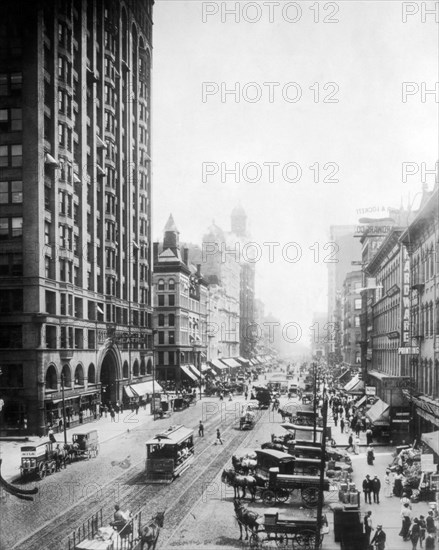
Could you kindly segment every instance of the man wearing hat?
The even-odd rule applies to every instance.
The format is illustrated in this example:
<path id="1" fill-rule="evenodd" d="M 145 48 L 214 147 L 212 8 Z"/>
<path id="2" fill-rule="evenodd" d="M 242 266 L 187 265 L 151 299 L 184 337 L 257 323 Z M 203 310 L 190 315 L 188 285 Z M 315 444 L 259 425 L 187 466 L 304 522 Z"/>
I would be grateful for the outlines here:
<path id="1" fill-rule="evenodd" d="M 363 481 L 362 486 L 364 494 L 365 503 L 367 504 L 371 504 L 371 493 L 373 489 L 372 482 L 368 473 Z"/>
<path id="2" fill-rule="evenodd" d="M 377 529 L 374 536 L 370 542 L 372 546 L 373 545 L 375 544 L 376 550 L 385 550 L 386 535 L 384 531 L 382 529 L 382 525 L 377 525 Z"/>
<path id="3" fill-rule="evenodd" d="M 380 504 L 379 503 L 379 494 L 381 487 L 381 483 L 377 475 L 375 475 L 373 480 L 372 481 L 373 497 L 374 503 Z"/>

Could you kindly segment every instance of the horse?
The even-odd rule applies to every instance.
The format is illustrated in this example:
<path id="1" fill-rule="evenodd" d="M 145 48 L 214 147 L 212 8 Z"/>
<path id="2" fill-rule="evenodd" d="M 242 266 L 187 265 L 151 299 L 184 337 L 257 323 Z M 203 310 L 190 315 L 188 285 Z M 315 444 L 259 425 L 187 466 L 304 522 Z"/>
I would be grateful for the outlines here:
<path id="1" fill-rule="evenodd" d="M 263 449 L 268 449 L 277 450 L 283 452 L 285 452 L 285 447 L 283 444 L 275 442 L 266 442 L 261 445 L 262 450 Z"/>
<path id="2" fill-rule="evenodd" d="M 235 471 L 240 474 L 244 475 L 248 475 L 254 471 L 257 465 L 257 461 L 247 456 L 245 456 L 238 458 L 235 454 L 232 457 L 232 464 Z"/>
<path id="3" fill-rule="evenodd" d="M 165 512 L 158 512 L 147 524 L 140 526 L 138 534 L 141 545 L 140 550 L 144 550 L 145 544 L 147 545 L 147 550 L 155 550 L 160 531 L 164 524 L 164 520 Z"/>
<path id="4" fill-rule="evenodd" d="M 231 469 L 224 469 L 221 478 L 222 482 L 234 488 L 234 499 L 240 499 L 239 489 L 242 488 L 243 492 L 242 498 L 246 498 L 246 489 L 248 489 L 251 495 L 251 501 L 254 502 L 256 498 L 256 492 L 258 487 L 265 487 L 266 483 L 265 479 L 257 475 L 242 475 Z"/>
<path id="5" fill-rule="evenodd" d="M 259 527 L 258 520 L 259 516 L 256 512 L 251 511 L 235 498 L 234 502 L 235 516 L 238 522 L 240 530 L 240 535 L 239 540 L 242 540 L 242 527 L 246 528 L 245 529 L 246 535 L 245 540 L 249 539 L 248 538 L 248 528 L 253 533 L 251 534 L 257 533 Z"/>

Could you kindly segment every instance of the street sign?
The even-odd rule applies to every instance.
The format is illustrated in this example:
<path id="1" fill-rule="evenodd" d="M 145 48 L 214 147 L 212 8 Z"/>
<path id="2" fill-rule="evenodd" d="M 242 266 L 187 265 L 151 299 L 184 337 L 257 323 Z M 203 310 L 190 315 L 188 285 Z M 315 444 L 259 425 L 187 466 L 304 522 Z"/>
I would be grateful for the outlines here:
<path id="1" fill-rule="evenodd" d="M 421 471 L 424 472 L 436 472 L 436 466 L 434 463 L 434 455 L 432 454 L 421 454 Z"/>
<path id="2" fill-rule="evenodd" d="M 366 395 L 371 396 L 375 396 L 376 394 L 376 387 L 374 386 L 365 386 L 365 391 Z"/>
<path id="3" fill-rule="evenodd" d="M 401 355 L 418 355 L 419 353 L 419 347 L 401 347 L 399 348 L 398 349 L 398 354 Z"/>

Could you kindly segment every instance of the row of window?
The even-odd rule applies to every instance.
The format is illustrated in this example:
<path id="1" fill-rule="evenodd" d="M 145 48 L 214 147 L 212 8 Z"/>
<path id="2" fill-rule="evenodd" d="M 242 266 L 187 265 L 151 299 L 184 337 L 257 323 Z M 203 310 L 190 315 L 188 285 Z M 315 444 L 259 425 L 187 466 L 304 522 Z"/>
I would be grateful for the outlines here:
<path id="1" fill-rule="evenodd" d="M 22 131 L 22 108 L 2 108 L 0 111 L 0 129 L 3 131 Z"/>
<path id="2" fill-rule="evenodd" d="M 169 279 L 167 282 L 167 289 L 166 287 L 166 283 L 163 279 L 159 279 L 159 281 L 157 283 L 157 290 L 160 291 L 168 290 L 173 291 L 175 290 L 175 280 L 173 279 Z"/>
<path id="3" fill-rule="evenodd" d="M 9 239 L 22 237 L 23 231 L 23 217 L 11 217 L 7 218 L 2 216 L 0 219 L 0 240 L 5 240 Z"/>
<path id="4" fill-rule="evenodd" d="M 8 145 L 0 145 L 0 167 L 22 167 L 22 144 L 10 144 Z"/>
<path id="5" fill-rule="evenodd" d="M 0 204 L 19 204 L 23 202 L 23 184 L 21 180 L 13 180 L 11 181 L 0 181 Z"/>
<path id="6" fill-rule="evenodd" d="M 167 300 L 167 304 L 165 304 L 165 299 L 166 295 L 165 295 L 162 294 L 157 296 L 158 302 L 158 306 L 160 307 L 164 307 L 165 305 L 170 306 L 175 306 L 175 296 L 176 295 L 172 294 L 167 295 Z"/>

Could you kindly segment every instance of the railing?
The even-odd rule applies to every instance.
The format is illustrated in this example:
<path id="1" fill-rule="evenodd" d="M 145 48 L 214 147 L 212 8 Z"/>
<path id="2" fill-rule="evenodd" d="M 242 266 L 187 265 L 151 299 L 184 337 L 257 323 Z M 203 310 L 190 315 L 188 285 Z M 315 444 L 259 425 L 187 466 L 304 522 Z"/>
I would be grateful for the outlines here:
<path id="1" fill-rule="evenodd" d="M 92 516 L 71 534 L 68 540 L 68 546 L 69 550 L 74 550 L 77 544 L 86 539 L 93 539 L 97 533 L 103 522 L 102 508 L 97 513 Z"/>

